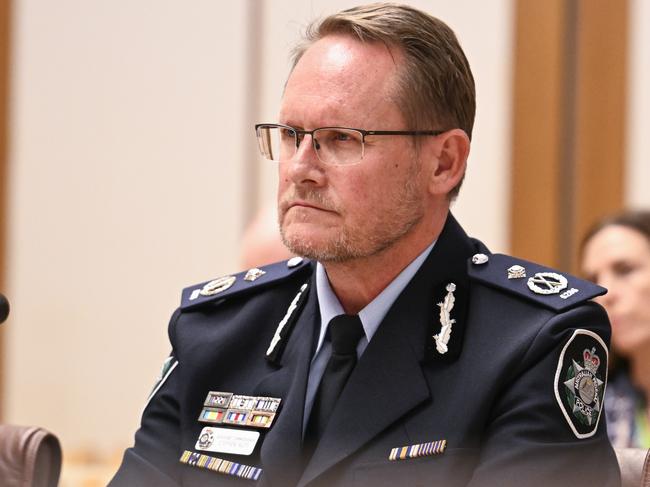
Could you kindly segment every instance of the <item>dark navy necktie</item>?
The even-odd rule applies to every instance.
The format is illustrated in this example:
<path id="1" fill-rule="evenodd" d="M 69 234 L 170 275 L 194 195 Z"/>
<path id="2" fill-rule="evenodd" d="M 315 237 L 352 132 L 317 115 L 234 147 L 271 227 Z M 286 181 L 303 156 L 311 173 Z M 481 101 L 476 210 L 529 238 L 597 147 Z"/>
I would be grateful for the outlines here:
<path id="1" fill-rule="evenodd" d="M 329 335 L 332 345 L 332 353 L 323 375 L 316 394 L 305 434 L 305 446 L 309 449 L 313 449 L 318 442 L 339 397 L 357 361 L 356 347 L 364 333 L 361 321 L 357 315 L 338 315 L 329 322 Z"/>

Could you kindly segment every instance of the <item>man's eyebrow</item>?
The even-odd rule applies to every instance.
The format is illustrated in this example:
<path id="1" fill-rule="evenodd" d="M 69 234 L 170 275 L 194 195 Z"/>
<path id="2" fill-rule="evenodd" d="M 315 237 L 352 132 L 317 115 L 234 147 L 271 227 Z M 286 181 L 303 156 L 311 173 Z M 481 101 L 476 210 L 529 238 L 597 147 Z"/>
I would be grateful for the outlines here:
<path id="1" fill-rule="evenodd" d="M 290 121 L 284 121 L 281 119 L 280 118 L 281 121 L 277 123 L 284 125 L 289 126 L 292 128 L 299 130 L 304 130 L 304 127 L 300 124 L 293 123 L 289 120 Z"/>

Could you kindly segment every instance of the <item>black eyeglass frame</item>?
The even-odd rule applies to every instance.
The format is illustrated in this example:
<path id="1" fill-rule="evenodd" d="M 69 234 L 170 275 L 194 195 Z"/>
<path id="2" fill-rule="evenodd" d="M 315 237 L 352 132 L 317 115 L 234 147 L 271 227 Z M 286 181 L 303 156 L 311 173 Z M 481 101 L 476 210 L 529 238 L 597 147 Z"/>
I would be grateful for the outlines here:
<path id="1" fill-rule="evenodd" d="M 365 154 L 365 139 L 367 136 L 398 135 L 421 136 L 438 136 L 449 130 L 431 130 L 405 131 L 383 130 L 367 130 L 355 128 L 338 126 L 332 126 L 320 127 L 310 130 L 297 129 L 288 125 L 280 124 L 261 123 L 255 125 L 255 131 L 258 136 L 258 129 L 262 127 L 275 128 L 284 128 L 295 132 L 296 150 L 298 149 L 302 138 L 306 135 L 312 135 L 312 145 L 318 154 L 317 140 L 313 137 L 314 132 L 322 130 L 333 130 L 340 129 L 358 132 L 362 135 L 362 152 L 360 162 Z"/>

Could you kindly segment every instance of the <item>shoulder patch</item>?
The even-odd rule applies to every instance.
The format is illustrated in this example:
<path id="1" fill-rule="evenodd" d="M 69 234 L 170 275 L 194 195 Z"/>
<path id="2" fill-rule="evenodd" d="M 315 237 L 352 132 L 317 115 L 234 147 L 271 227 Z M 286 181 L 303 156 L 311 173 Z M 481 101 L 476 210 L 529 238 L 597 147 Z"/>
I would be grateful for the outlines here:
<path id="1" fill-rule="evenodd" d="M 578 439 L 589 438 L 595 434 L 603 408 L 604 397 L 607 379 L 608 357 L 608 350 L 601 337 L 591 331 L 583 329 L 577 329 L 562 349 L 559 359 L 554 382 L 555 396 L 559 406 L 572 431 Z"/>
<path id="2" fill-rule="evenodd" d="M 152 399 L 164 384 L 165 382 L 177 366 L 178 365 L 178 361 L 173 355 L 169 355 L 165 360 L 162 365 L 160 373 L 156 380 L 155 384 L 146 401 L 143 411 L 144 411 Z"/>
<path id="3" fill-rule="evenodd" d="M 538 264 L 502 254 L 476 254 L 468 263 L 468 274 L 470 278 L 492 287 L 498 288 L 557 311 L 562 311 L 573 307 L 583 302 L 606 293 L 606 289 L 595 284 Z"/>
<path id="4" fill-rule="evenodd" d="M 295 257 L 288 260 L 279 262 L 258 268 L 253 268 L 241 273 L 225 276 L 185 288 L 182 293 L 181 310 L 188 310 L 212 302 L 235 296 L 244 295 L 253 290 L 260 290 L 278 282 L 282 281 L 299 272 L 309 266 L 310 261 L 299 257 Z"/>

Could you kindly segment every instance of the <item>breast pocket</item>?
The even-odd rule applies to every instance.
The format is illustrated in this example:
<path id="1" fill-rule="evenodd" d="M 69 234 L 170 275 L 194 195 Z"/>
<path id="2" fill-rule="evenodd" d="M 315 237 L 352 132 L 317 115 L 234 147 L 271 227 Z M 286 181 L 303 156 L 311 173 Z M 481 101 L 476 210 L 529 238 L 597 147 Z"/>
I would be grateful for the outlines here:
<path id="1" fill-rule="evenodd" d="M 469 482 L 478 458 L 478 449 L 447 449 L 443 454 L 419 458 L 391 461 L 387 459 L 381 462 L 360 464 L 353 470 L 351 486 L 356 487 L 393 487 L 397 486 L 414 487 L 429 487 L 433 485 L 443 485 L 447 487 L 464 486 Z"/>

